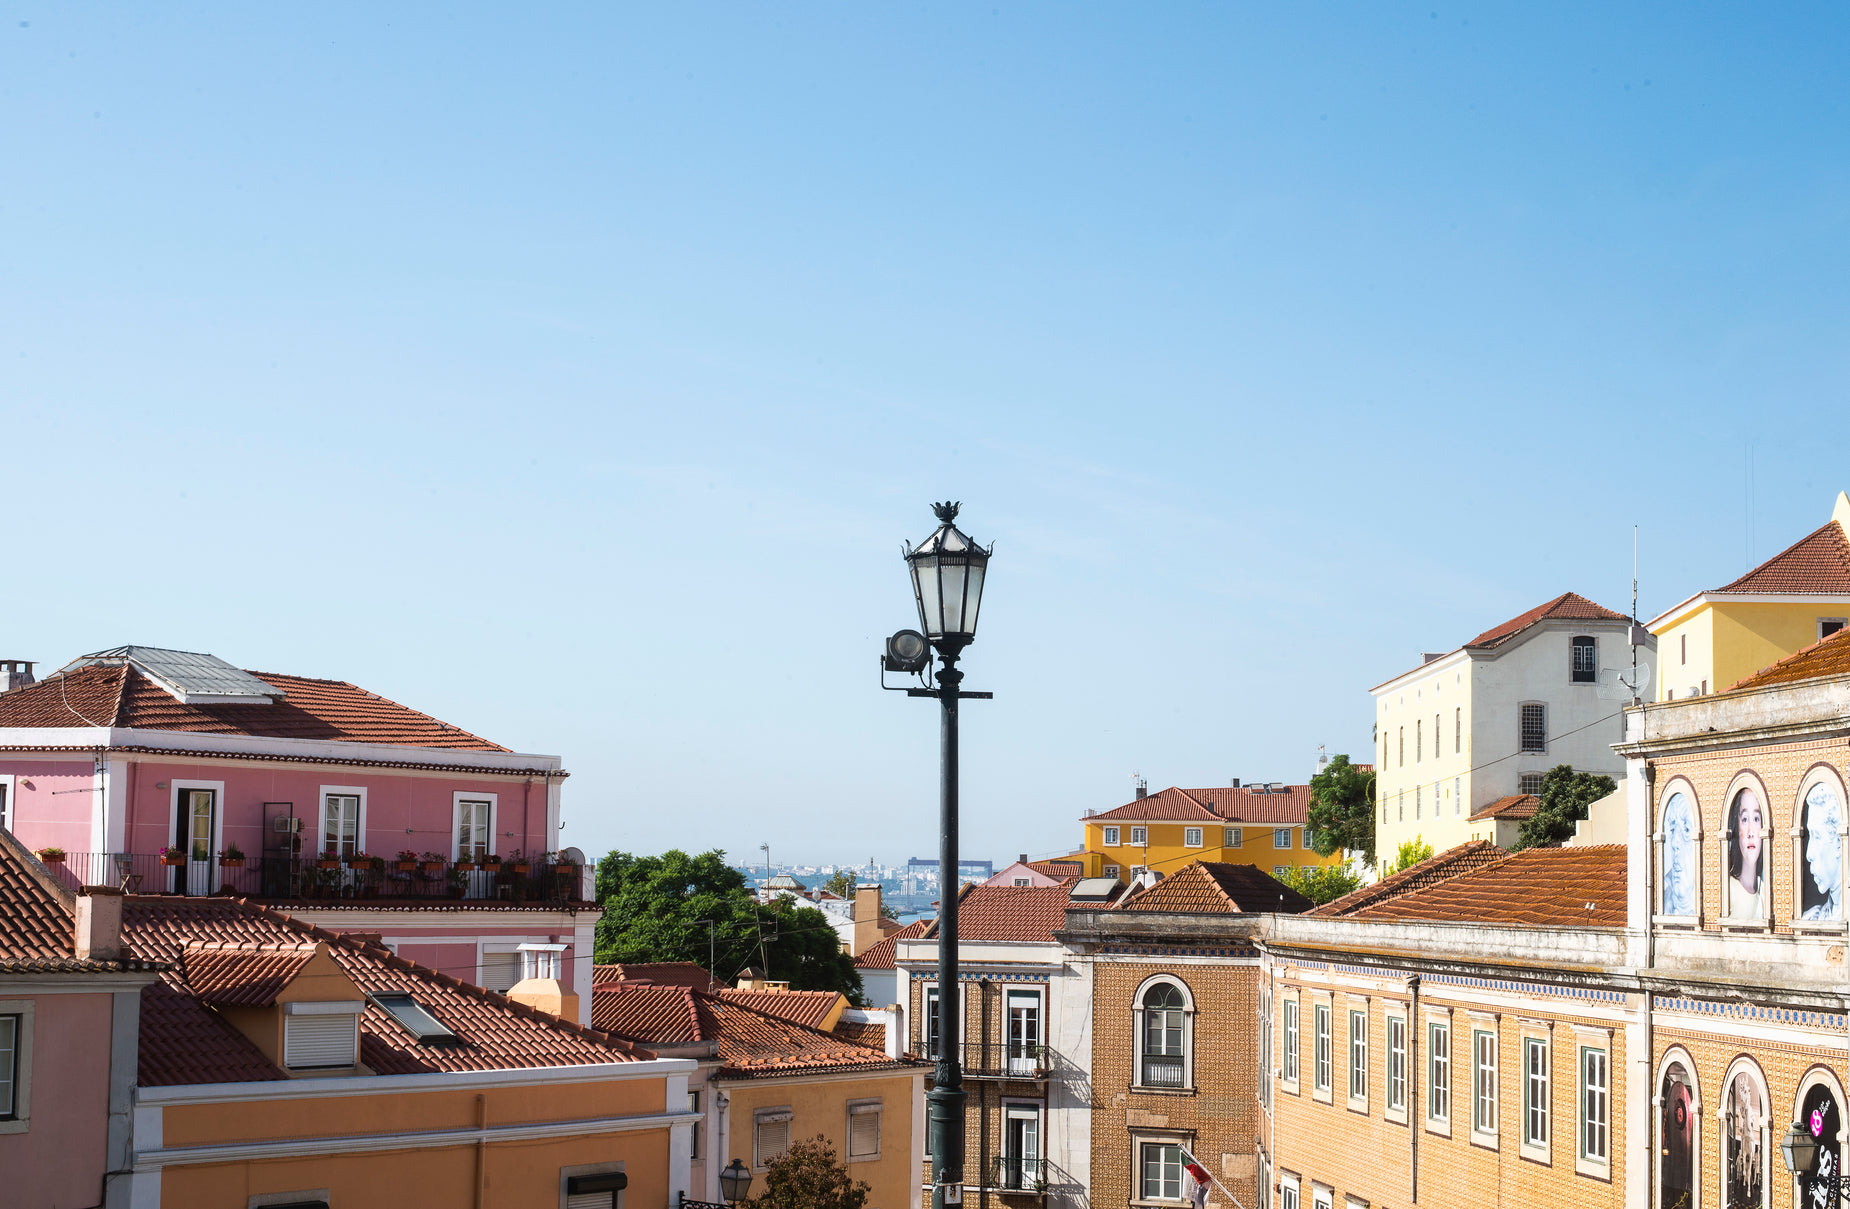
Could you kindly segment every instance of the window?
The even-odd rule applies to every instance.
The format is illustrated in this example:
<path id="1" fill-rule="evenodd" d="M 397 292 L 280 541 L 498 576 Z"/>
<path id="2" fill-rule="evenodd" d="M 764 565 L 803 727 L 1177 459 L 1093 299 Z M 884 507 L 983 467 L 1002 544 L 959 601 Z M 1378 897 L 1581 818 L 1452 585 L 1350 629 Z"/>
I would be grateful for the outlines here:
<path id="1" fill-rule="evenodd" d="M 1104 831 L 1103 845 L 1108 846 L 1118 846 L 1120 842 L 1120 829 L 1116 826 L 1105 826 Z"/>
<path id="2" fill-rule="evenodd" d="M 1148 846 L 1148 833 L 1146 827 L 1131 827 L 1129 843 L 1133 846 Z"/>
<path id="3" fill-rule="evenodd" d="M 1286 866 L 1280 865 L 1274 865 L 1272 871 L 1275 878 L 1282 880 L 1286 874 Z"/>
<path id="4" fill-rule="evenodd" d="M 1329 1092 L 1331 1085 L 1331 1034 L 1330 1009 L 1329 1005 L 1319 1004 L 1314 1007 L 1314 1047 L 1314 1089 Z"/>
<path id="5" fill-rule="evenodd" d="M 1428 1119 L 1435 1122 L 1449 1122 L 1450 1065 L 1449 1058 L 1449 1023 L 1435 1021 L 1429 1023 L 1428 1070 Z"/>
<path id="6" fill-rule="evenodd" d="M 1473 1094 L 1473 1132 L 1490 1135 L 1495 1133 L 1497 1128 L 1497 1037 L 1492 1031 L 1473 1030 L 1474 1071 Z"/>
<path id="7" fill-rule="evenodd" d="M 1185 828 L 1185 835 L 1184 839 L 1185 847 L 1203 847 L 1203 829 L 1198 827 Z"/>
<path id="8" fill-rule="evenodd" d="M 563 979 L 563 956 L 565 948 L 564 944 L 545 944 L 523 943 L 518 948 L 522 961 L 522 979 Z"/>
<path id="9" fill-rule="evenodd" d="M 284 1065 L 291 1070 L 352 1067 L 356 1063 L 358 1052 L 358 1019 L 365 1006 L 363 1002 L 338 1002 L 330 1003 L 297 1001 L 285 1005 L 284 1030 Z"/>
<path id="10" fill-rule="evenodd" d="M 1292 848 L 1291 828 L 1274 828 L 1273 835 L 1274 849 L 1285 850 Z"/>
<path id="11" fill-rule="evenodd" d="M 1015 877 L 1012 881 L 1012 885 L 1016 887 L 1030 887 L 1032 883 L 1030 878 L 1026 877 Z"/>
<path id="12" fill-rule="evenodd" d="M 1680 663 L 1686 665 L 1687 663 L 1687 634 L 1681 634 L 1679 638 Z"/>
<path id="13" fill-rule="evenodd" d="M 1821 640 L 1834 634 L 1844 629 L 1847 619 L 1840 617 L 1833 618 L 1819 618 L 1818 623 L 1818 638 Z"/>
<path id="14" fill-rule="evenodd" d="M 690 1158 L 698 1161 L 701 1156 L 701 1149 L 702 1123 L 696 1123 L 690 1131 L 692 1146 Z M 701 1111 L 701 1103 L 702 1093 L 698 1091 L 690 1091 L 687 1096 L 688 1104 L 688 1112 L 697 1114 Z"/>
<path id="15" fill-rule="evenodd" d="M 1283 1079 L 1290 1083 L 1296 1083 L 1298 1079 L 1299 1051 L 1298 1002 L 1295 998 L 1285 999 L 1283 1006 Z"/>
<path id="16" fill-rule="evenodd" d="M 1243 829 L 1236 827 L 1225 828 L 1224 841 L 1224 846 L 1236 848 L 1243 846 Z"/>
<path id="17" fill-rule="evenodd" d="M 1295 1179 L 1289 1182 L 1280 1181 L 1279 1200 L 1279 1209 L 1300 1209 L 1299 1187 Z"/>
<path id="18" fill-rule="evenodd" d="M 753 1121 L 754 1166 L 762 1169 L 773 1159 L 783 1154 L 789 1147 L 792 1113 L 786 1109 L 755 1112 Z"/>
<path id="19" fill-rule="evenodd" d="M 1406 1021 L 1399 1017 L 1388 1017 L 1387 1022 L 1387 1074 L 1386 1107 L 1389 1111 L 1404 1113 L 1406 1106 L 1407 1047 Z"/>
<path id="20" fill-rule="evenodd" d="M 621 1162 L 568 1167 L 561 1170 L 564 1181 L 564 1195 L 561 1202 L 562 1209 L 621 1209 L 628 1181 Z M 321 1194 L 303 1197 L 285 1194 L 289 1203 L 326 1204 Z M 266 1204 L 270 1202 L 260 1197 L 252 1197 L 253 1204 Z"/>
<path id="21" fill-rule="evenodd" d="M 1442 744 L 1441 715 L 1435 713 L 1434 738 L 1434 754 L 1436 760 L 1442 753 Z"/>
<path id="22" fill-rule="evenodd" d="M 427 1046 L 460 1044 L 460 1038 L 407 992 L 381 992 L 372 996 L 373 1001 L 416 1038 L 418 1044 Z"/>
<path id="23" fill-rule="evenodd" d="M 1423 817 L 1423 786 L 1416 786 L 1415 791 L 1415 817 L 1417 821 Z"/>
<path id="24" fill-rule="evenodd" d="M 1545 774 L 1538 772 L 1527 772 L 1519 774 L 1518 792 L 1522 794 L 1540 795 Z"/>
<path id="25" fill-rule="evenodd" d="M 1115 878 L 1120 876 L 1120 866 L 1115 864 L 1111 864 L 1103 866 L 1103 876 Z"/>
<path id="26" fill-rule="evenodd" d="M 1314 850 L 1316 831 L 1307 824 L 1304 828 L 1303 841 L 1303 846 L 1306 851 Z"/>
<path id="27" fill-rule="evenodd" d="M 1404 767 L 1404 750 L 1405 746 L 1404 739 L 1404 725 L 1398 728 L 1398 765 Z"/>
<path id="28" fill-rule="evenodd" d="M 1140 1200 L 1183 1200 L 1181 1148 L 1175 1144 L 1144 1142 L 1141 1147 L 1142 1153 L 1140 1190 Z"/>
<path id="29" fill-rule="evenodd" d="M 1259 1060 L 1258 1097 L 1262 1106 L 1269 1109 L 1272 1104 L 1272 1086 L 1275 1074 L 1272 1057 L 1273 1047 L 1272 995 L 1270 989 L 1262 984 L 1259 1013 Z"/>
<path id="30" fill-rule="evenodd" d="M 1455 778 L 1453 787 L 1454 807 L 1454 811 L 1455 817 L 1462 815 L 1462 778 Z"/>
<path id="31" fill-rule="evenodd" d="M 1572 683 L 1596 683 L 1597 676 L 1596 639 L 1590 636 L 1576 636 L 1571 639 L 1571 674 L 1570 678 Z"/>
<path id="32" fill-rule="evenodd" d="M 456 834 L 454 859 L 459 862 L 482 863 L 493 851 L 493 800 L 487 797 L 463 797 L 458 795 L 455 801 Z"/>
<path id="33" fill-rule="evenodd" d="M 480 969 L 480 985 L 486 989 L 504 993 L 521 979 L 522 959 L 517 951 L 502 952 L 483 952 Z"/>
<path id="34" fill-rule="evenodd" d="M 879 1158 L 881 1147 L 882 1105 L 878 1101 L 850 1104 L 848 1128 L 848 1157 L 850 1161 Z"/>
<path id="35" fill-rule="evenodd" d="M 1171 983 L 1164 982 L 1151 986 L 1143 996 L 1143 1057 L 1140 1083 L 1146 1087 L 1180 1088 L 1187 1086 L 1184 1045 L 1185 1003 L 1181 989 Z"/>
<path id="36" fill-rule="evenodd" d="M 1523 1043 L 1524 1057 L 1524 1119 L 1522 1141 L 1525 1146 L 1546 1147 L 1549 1142 L 1549 1115 L 1550 1099 L 1549 1076 L 1549 1051 L 1547 1042 L 1539 1038 L 1526 1038 Z"/>
<path id="37" fill-rule="evenodd" d="M 1423 742 L 1422 738 L 1423 732 L 1423 722 L 1416 719 L 1416 733 L 1415 756 L 1416 765 L 1421 762 L 1422 756 Z"/>
<path id="38" fill-rule="evenodd" d="M 925 989 L 926 1008 L 925 1017 L 924 1054 L 927 1058 L 935 1059 L 939 1057 L 940 1015 L 939 988 L 932 986 Z"/>
<path id="39" fill-rule="evenodd" d="M 21 1015 L 0 1015 L 0 1121 L 18 1120 L 18 1097 L 21 1020 Z"/>
<path id="40" fill-rule="evenodd" d="M 1545 705 L 1537 703 L 1527 703 L 1520 706 L 1520 750 L 1524 752 L 1545 752 L 1547 747 L 1547 735 Z"/>
<path id="41" fill-rule="evenodd" d="M 1367 1093 L 1368 1046 L 1367 1033 L 1367 1020 L 1365 1012 L 1352 1010 L 1349 1014 L 1349 1072 L 1348 1095 L 1351 1100 L 1366 1098 Z"/>
<path id="42" fill-rule="evenodd" d="M 1455 711 L 1454 746 L 1454 753 L 1459 755 L 1462 751 L 1462 707 L 1457 707 Z"/>
<path id="43" fill-rule="evenodd" d="M 12 830 L 12 823 L 10 813 L 11 794 L 13 778 L 9 775 L 0 775 L 0 830 Z"/>
<path id="44" fill-rule="evenodd" d="M 1608 1119 L 1609 1113 L 1608 1058 L 1605 1049 L 1582 1047 L 1581 1052 L 1582 1087 L 1580 1157 L 1587 1161 L 1604 1162 L 1608 1159 Z"/>
<path id="45" fill-rule="evenodd" d="M 1033 1190 L 1043 1178 L 1040 1150 L 1041 1106 L 1033 1103 L 1005 1103 L 1004 1110 L 1001 1167 L 1001 1186 L 1010 1189 Z"/>
<path id="46" fill-rule="evenodd" d="M 1042 1057 L 1040 1024 L 1041 1020 L 1041 991 L 1033 989 L 1008 991 L 1005 1005 L 1008 1048 L 1008 1068 L 1010 1073 L 1034 1077 L 1040 1073 Z"/>
<path id="47" fill-rule="evenodd" d="M 334 850 L 343 858 L 359 853 L 359 820 L 361 799 L 358 794 L 344 793 L 328 793 L 324 799 L 322 852 Z"/>

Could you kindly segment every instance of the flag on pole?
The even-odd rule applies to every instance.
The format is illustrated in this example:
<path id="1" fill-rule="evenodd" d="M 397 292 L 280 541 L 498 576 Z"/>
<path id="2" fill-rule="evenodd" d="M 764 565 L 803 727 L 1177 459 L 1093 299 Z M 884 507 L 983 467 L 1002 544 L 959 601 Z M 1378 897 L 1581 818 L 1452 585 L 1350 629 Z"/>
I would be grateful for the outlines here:
<path id="1" fill-rule="evenodd" d="M 1187 1178 L 1185 1189 L 1186 1196 L 1196 1209 L 1205 1209 L 1209 1190 L 1212 1180 L 1209 1172 L 1191 1156 L 1184 1168 Z"/>

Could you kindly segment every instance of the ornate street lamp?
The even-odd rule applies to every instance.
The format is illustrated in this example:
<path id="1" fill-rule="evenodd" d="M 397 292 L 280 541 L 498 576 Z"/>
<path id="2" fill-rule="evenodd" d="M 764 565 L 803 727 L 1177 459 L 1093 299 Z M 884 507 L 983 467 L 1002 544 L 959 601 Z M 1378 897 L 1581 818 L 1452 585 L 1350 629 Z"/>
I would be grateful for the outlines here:
<path id="1" fill-rule="evenodd" d="M 1830 1171 L 1820 1172 L 1814 1167 L 1820 1147 L 1818 1137 L 1824 1127 L 1821 1114 L 1814 1113 L 1812 1122 L 1795 1121 L 1780 1142 L 1779 1147 L 1788 1169 L 1803 1185 L 1808 1182 L 1816 1186 L 1823 1196 L 1815 1199 L 1830 1204 L 1850 1199 L 1850 1193 L 1835 1163 L 1828 1164 Z"/>
<path id="2" fill-rule="evenodd" d="M 745 1199 L 749 1191 L 753 1179 L 751 1171 L 736 1157 L 718 1176 L 722 1194 L 728 1204 L 734 1204 Z"/>
<path id="3" fill-rule="evenodd" d="M 954 525 L 960 504 L 946 501 L 932 506 L 940 526 L 917 547 L 904 547 L 922 631 L 903 630 L 888 639 L 881 672 L 888 672 L 915 673 L 923 684 L 904 689 L 911 696 L 937 698 L 941 704 L 941 833 L 939 869 L 938 972 L 938 1055 L 928 1106 L 935 1209 L 962 1203 L 965 1099 L 959 1058 L 958 965 L 958 701 L 965 698 L 991 699 L 993 693 L 960 691 L 963 673 L 956 665 L 963 649 L 973 642 L 991 548 L 980 547 Z M 933 674 L 930 648 L 935 648 L 939 665 Z"/>

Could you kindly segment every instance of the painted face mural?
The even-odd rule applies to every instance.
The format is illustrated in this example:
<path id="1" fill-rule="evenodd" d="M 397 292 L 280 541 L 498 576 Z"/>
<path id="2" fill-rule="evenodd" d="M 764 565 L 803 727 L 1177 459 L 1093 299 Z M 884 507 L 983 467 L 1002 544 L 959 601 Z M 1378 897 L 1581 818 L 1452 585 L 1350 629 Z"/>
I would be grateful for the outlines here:
<path id="1" fill-rule="evenodd" d="M 1662 913 L 1666 915 L 1695 915 L 1694 899 L 1695 867 L 1693 814 L 1688 797 L 1681 792 L 1675 792 L 1665 803 L 1663 823 L 1663 868 Z"/>
<path id="2" fill-rule="evenodd" d="M 1802 920 L 1842 920 L 1842 862 L 1840 832 L 1843 822 L 1843 806 L 1835 784 L 1820 781 L 1806 793 L 1804 813 L 1804 866 L 1806 875 L 1800 879 Z"/>
<path id="3" fill-rule="evenodd" d="M 1756 792 L 1749 787 L 1737 792 L 1729 811 L 1729 898 L 1728 917 L 1740 919 L 1764 918 L 1762 899 L 1765 864 L 1765 835 L 1763 806 Z"/>

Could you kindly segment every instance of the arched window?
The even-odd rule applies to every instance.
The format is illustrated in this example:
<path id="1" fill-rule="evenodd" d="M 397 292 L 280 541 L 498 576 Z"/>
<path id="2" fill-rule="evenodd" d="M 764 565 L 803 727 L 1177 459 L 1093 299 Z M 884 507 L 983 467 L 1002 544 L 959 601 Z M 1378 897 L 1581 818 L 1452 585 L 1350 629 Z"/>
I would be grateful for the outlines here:
<path id="1" fill-rule="evenodd" d="M 1718 863 L 1722 874 L 1722 912 L 1725 919 L 1749 923 L 1764 923 L 1768 918 L 1773 895 L 1770 891 L 1771 862 L 1768 847 L 1772 822 L 1767 810 L 1768 794 L 1756 774 L 1744 771 L 1731 782 L 1726 800 L 1728 804 Z"/>
<path id="2" fill-rule="evenodd" d="M 1764 1076 L 1752 1059 L 1740 1058 L 1733 1065 L 1724 1084 L 1720 1119 L 1722 1138 L 1721 1209 L 1765 1209 L 1770 1142 L 1768 1100 Z"/>
<path id="3" fill-rule="evenodd" d="M 1659 850 L 1659 915 L 1673 917 L 1696 917 L 1699 898 L 1699 864 L 1698 859 L 1699 817 L 1693 787 L 1680 778 L 1666 785 L 1658 834 Z"/>
<path id="4" fill-rule="evenodd" d="M 1189 1056 L 1191 1036 L 1191 1003 L 1185 986 L 1171 977 L 1158 976 L 1141 987 L 1138 1000 L 1137 1058 L 1138 1086 L 1150 1088 L 1182 1090 L 1190 1087 Z"/>
<path id="5" fill-rule="evenodd" d="M 1813 766 L 1802 779 L 1795 807 L 1794 830 L 1794 920 L 1808 924 L 1841 926 L 1845 916 L 1843 886 L 1846 811 L 1843 783 L 1836 769 L 1823 763 Z"/>
<path id="6" fill-rule="evenodd" d="M 1810 1169 L 1798 1174 L 1805 1188 L 1816 1188 L 1824 1181 L 1842 1172 L 1844 1160 L 1844 1123 L 1841 1087 L 1828 1067 L 1819 1066 L 1811 1068 L 1801 1080 L 1795 1106 L 1794 1122 L 1811 1134 L 1817 1146 Z M 1794 1204 L 1801 1203 L 1795 1188 Z"/>
<path id="7" fill-rule="evenodd" d="M 1658 1179 L 1660 1190 L 1658 1204 L 1664 1209 L 1698 1209 L 1699 1188 L 1696 1178 L 1696 1157 L 1699 1153 L 1698 1108 L 1700 1100 L 1686 1055 L 1678 1048 L 1675 1057 L 1662 1064 L 1660 1079 L 1659 1164 Z"/>

